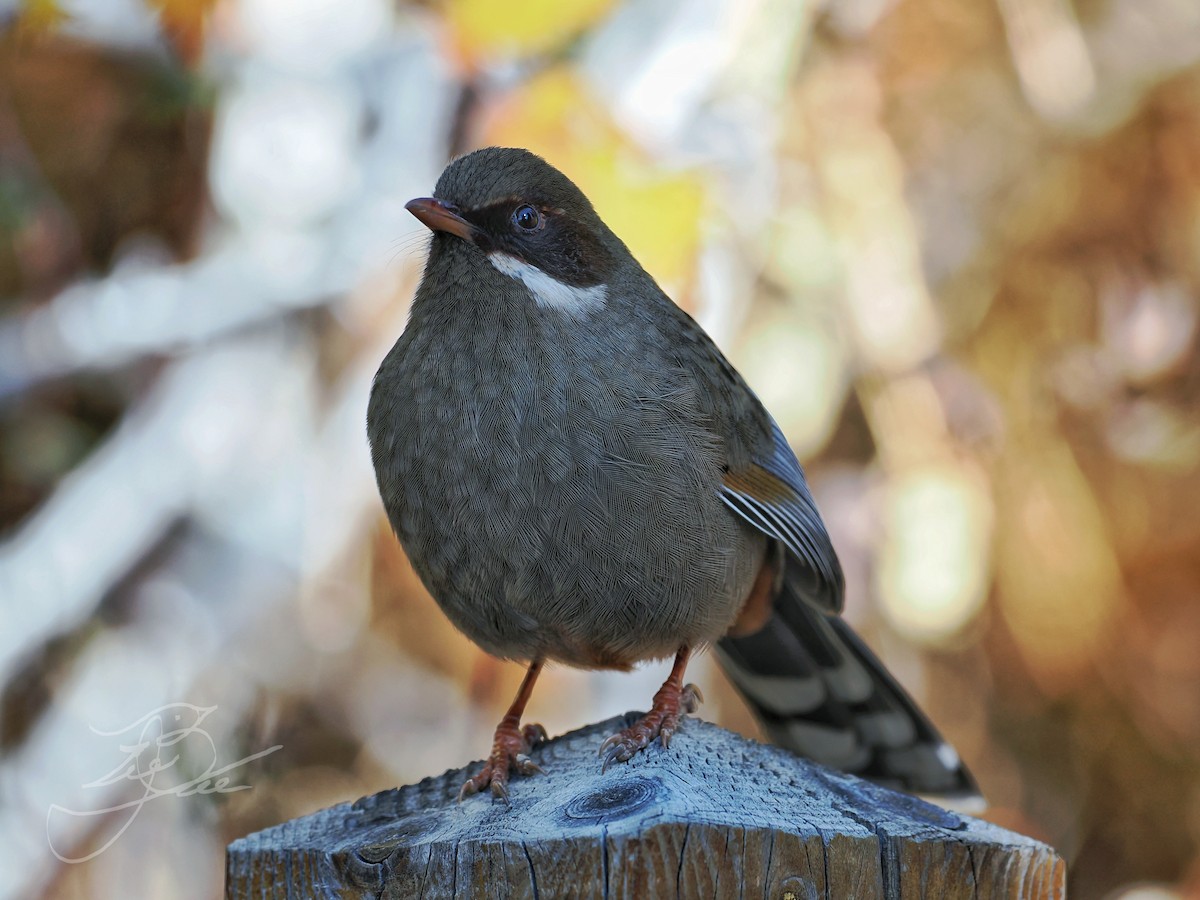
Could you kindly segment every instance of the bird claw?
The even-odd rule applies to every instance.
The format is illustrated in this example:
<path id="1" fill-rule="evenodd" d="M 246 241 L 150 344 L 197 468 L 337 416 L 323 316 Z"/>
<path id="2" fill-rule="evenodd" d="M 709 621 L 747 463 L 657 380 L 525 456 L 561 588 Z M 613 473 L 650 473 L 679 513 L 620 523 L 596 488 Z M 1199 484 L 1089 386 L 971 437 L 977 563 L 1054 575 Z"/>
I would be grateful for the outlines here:
<path id="1" fill-rule="evenodd" d="M 518 754 L 515 758 L 514 763 L 514 767 L 521 775 L 541 774 L 545 774 L 544 769 L 525 754 Z"/>
<path id="2" fill-rule="evenodd" d="M 475 775 L 467 779 L 461 787 L 457 797 L 457 802 L 461 803 L 465 798 L 474 794 L 492 781 L 492 775 L 487 764 L 484 769 Z"/>
<path id="3" fill-rule="evenodd" d="M 509 793 L 507 785 L 507 774 L 502 778 L 493 777 L 490 787 L 490 790 L 493 796 L 493 801 L 500 798 L 506 805 L 510 803 Z"/>
<path id="4" fill-rule="evenodd" d="M 544 770 L 527 755 L 532 749 L 547 739 L 547 733 L 541 725 L 531 724 L 519 728 L 516 722 L 506 719 L 496 729 L 491 753 L 481 770 L 464 782 L 457 796 L 458 802 L 489 787 L 494 799 L 510 802 L 508 786 L 510 772 L 514 771 L 521 775 L 544 774 Z"/>
<path id="5" fill-rule="evenodd" d="M 600 745 L 598 756 L 603 757 L 602 774 L 615 762 L 625 762 L 650 745 L 657 736 L 664 749 L 668 749 L 671 739 L 678 730 L 682 718 L 687 714 L 695 712 L 703 700 L 703 695 L 695 684 L 689 684 L 681 689 L 666 684 L 655 696 L 652 708 L 634 724 L 610 736 Z"/>

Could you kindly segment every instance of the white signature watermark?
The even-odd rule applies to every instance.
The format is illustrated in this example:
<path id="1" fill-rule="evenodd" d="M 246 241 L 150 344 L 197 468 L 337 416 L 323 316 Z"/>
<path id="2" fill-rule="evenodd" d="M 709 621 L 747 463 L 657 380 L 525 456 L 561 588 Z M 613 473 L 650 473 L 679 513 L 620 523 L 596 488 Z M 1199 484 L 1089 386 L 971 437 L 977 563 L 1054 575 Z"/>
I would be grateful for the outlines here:
<path id="1" fill-rule="evenodd" d="M 282 748 L 276 745 L 218 767 L 216 745 L 202 724 L 218 707 L 203 707 L 181 702 L 166 705 L 151 711 L 125 727 L 111 731 L 90 728 L 97 735 L 108 737 L 135 737 L 132 742 L 119 744 L 118 750 L 125 756 L 118 765 L 102 777 L 83 785 L 84 789 L 101 788 L 128 783 L 140 784 L 140 797 L 100 809 L 72 810 L 53 803 L 48 810 L 46 826 L 49 845 L 55 856 L 64 863 L 81 863 L 95 858 L 110 847 L 123 835 L 146 804 L 158 798 L 230 793 L 250 789 L 249 784 L 233 784 L 232 771 Z M 65 856 L 56 845 L 51 831 L 55 814 L 84 820 L 125 813 L 115 818 L 116 830 L 99 848 L 84 856 Z M 187 778 L 180 764 L 186 743 L 188 762 L 207 766 L 198 776 Z"/>

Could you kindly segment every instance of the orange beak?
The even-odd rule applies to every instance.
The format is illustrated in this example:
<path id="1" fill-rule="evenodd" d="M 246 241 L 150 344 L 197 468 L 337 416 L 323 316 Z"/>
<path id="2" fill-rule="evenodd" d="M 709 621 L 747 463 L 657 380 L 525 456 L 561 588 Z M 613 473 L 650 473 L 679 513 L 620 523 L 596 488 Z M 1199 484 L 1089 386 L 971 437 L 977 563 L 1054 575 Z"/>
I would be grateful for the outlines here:
<path id="1" fill-rule="evenodd" d="M 434 198 L 417 198 L 407 202 L 405 208 L 432 231 L 449 233 L 468 241 L 474 242 L 475 227 L 461 216 L 454 206 Z"/>

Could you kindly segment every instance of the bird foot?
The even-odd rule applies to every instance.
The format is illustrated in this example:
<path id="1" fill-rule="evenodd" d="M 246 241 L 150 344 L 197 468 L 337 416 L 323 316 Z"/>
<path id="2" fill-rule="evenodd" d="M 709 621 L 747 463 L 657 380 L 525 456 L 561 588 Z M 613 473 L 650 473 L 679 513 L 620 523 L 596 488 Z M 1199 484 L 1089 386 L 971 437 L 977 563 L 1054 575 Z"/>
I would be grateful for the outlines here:
<path id="1" fill-rule="evenodd" d="M 482 769 L 464 783 L 458 794 L 458 801 L 489 787 L 494 798 L 509 802 L 508 782 L 510 770 L 526 775 L 545 771 L 528 757 L 533 748 L 548 739 L 544 728 L 538 724 L 519 725 L 519 720 L 507 716 L 496 728 L 491 753 Z"/>
<path id="2" fill-rule="evenodd" d="M 632 725 L 609 737 L 601 744 L 598 755 L 604 757 L 602 773 L 614 762 L 625 762 L 652 743 L 655 737 L 659 738 L 664 749 L 668 748 L 671 739 L 685 714 L 694 713 L 704 699 L 699 689 L 693 683 L 682 687 L 668 680 L 655 695 L 651 710 Z"/>

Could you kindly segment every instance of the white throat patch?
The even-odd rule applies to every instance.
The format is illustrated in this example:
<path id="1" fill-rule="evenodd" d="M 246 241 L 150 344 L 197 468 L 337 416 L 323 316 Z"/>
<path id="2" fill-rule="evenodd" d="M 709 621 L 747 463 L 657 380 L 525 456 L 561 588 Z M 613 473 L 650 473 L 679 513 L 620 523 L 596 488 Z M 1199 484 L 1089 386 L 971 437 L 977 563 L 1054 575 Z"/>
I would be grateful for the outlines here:
<path id="1" fill-rule="evenodd" d="M 500 272 L 523 282 L 530 291 L 538 305 L 545 308 L 553 308 L 574 314 L 580 314 L 602 307 L 606 301 L 606 287 L 602 284 L 589 287 L 580 287 L 564 284 L 536 267 L 505 253 L 497 251 L 487 254 L 488 261 Z"/>

